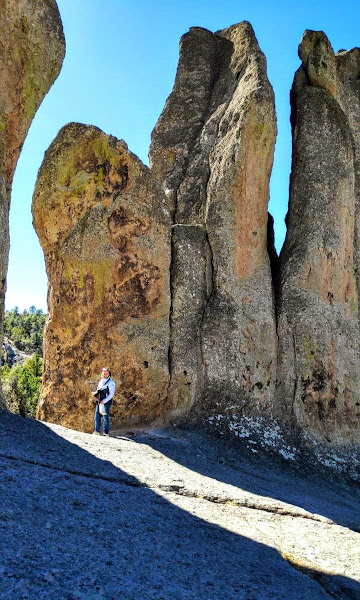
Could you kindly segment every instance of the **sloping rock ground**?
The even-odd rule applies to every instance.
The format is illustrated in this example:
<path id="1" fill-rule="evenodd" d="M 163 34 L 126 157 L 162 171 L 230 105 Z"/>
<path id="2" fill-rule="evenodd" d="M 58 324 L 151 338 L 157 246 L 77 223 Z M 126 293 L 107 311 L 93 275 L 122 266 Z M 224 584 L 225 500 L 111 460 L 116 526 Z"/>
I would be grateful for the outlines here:
<path id="1" fill-rule="evenodd" d="M 186 599 L 301 600 L 360 598 L 360 492 L 350 481 L 304 469 L 296 471 L 278 463 L 248 455 L 240 448 L 225 448 L 222 443 L 195 431 L 156 432 L 103 438 L 25 419 L 1 412 L 2 426 L 0 437 L 0 490 L 3 508 L 0 519 L 2 558 L 0 565 L 0 598 L 5 599 L 92 599 L 113 600 Z"/>

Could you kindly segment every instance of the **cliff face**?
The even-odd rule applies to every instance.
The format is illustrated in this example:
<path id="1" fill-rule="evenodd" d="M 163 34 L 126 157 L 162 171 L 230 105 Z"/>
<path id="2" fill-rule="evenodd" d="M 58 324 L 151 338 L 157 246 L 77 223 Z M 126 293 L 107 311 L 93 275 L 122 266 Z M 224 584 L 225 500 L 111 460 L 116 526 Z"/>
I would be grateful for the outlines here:
<path id="1" fill-rule="evenodd" d="M 2 337 L 3 311 L 9 246 L 9 226 L 8 221 L 11 187 L 16 164 L 25 138 L 35 113 L 45 95 L 58 75 L 64 58 L 65 43 L 58 9 L 55 0 L 0 0 L 0 173 L 0 337 Z"/>
<path id="2" fill-rule="evenodd" d="M 38 178 L 33 200 L 34 224 L 44 251 L 49 282 L 49 314 L 45 332 L 44 357 L 44 381 L 38 413 L 39 418 L 87 431 L 93 430 L 93 402 L 89 393 L 95 388 L 104 364 L 113 370 L 119 387 L 116 404 L 112 410 L 113 424 L 129 425 L 153 421 L 166 413 L 167 391 L 169 379 L 168 362 L 170 296 L 169 287 L 170 249 L 170 221 L 165 198 L 157 181 L 150 172 L 127 148 L 126 144 L 94 127 L 72 123 L 62 129 L 46 153 Z"/>
<path id="3" fill-rule="evenodd" d="M 179 65 L 173 90 L 153 132 L 150 153 L 150 167 L 161 183 L 172 208 L 174 223 L 172 241 L 173 262 L 172 275 L 172 304 L 170 349 L 171 379 L 169 393 L 175 415 L 191 414 L 191 419 L 219 412 L 226 418 L 226 412 L 255 414 L 270 412 L 275 382 L 276 350 L 275 318 L 270 266 L 267 250 L 267 211 L 269 178 L 272 164 L 276 130 L 273 92 L 266 75 L 266 64 L 250 24 L 244 22 L 213 34 L 201 28 L 194 28 L 181 39 Z"/>
<path id="4" fill-rule="evenodd" d="M 279 414 L 286 405 L 285 418 L 318 439 L 347 443 L 360 440 L 359 423 L 360 413 L 359 396 L 360 382 L 359 359 L 359 285 L 356 278 L 359 266 L 359 141 L 360 87 L 358 77 L 360 70 L 359 49 L 335 55 L 327 38 L 322 32 L 306 31 L 298 50 L 303 64 L 296 73 L 291 95 L 293 139 L 293 155 L 286 243 L 281 253 L 279 315 L 278 331 L 279 336 L 278 391 Z"/>
<path id="5" fill-rule="evenodd" d="M 128 150 L 125 144 L 91 126 L 71 124 L 63 128 L 47 152 L 40 171 L 33 202 L 34 223 L 44 249 L 49 280 L 49 316 L 45 338 L 45 374 L 38 417 L 87 431 L 92 428 L 93 406 L 89 395 L 105 362 L 113 368 L 118 385 L 117 403 L 112 411 L 114 426 L 205 421 L 261 446 L 274 448 L 287 458 L 297 459 L 300 446 L 294 447 L 294 434 L 339 446 L 359 442 L 360 338 L 359 334 L 360 256 L 360 84 L 360 49 L 335 54 L 324 33 L 306 31 L 298 50 L 303 65 L 297 71 L 291 93 L 293 152 L 287 237 L 279 262 L 274 247 L 272 218 L 266 213 L 276 130 L 273 92 L 266 75 L 266 63 L 250 25 L 245 22 L 214 33 L 195 27 L 181 39 L 179 63 L 174 88 L 153 132 L 150 153 L 151 172 Z"/>

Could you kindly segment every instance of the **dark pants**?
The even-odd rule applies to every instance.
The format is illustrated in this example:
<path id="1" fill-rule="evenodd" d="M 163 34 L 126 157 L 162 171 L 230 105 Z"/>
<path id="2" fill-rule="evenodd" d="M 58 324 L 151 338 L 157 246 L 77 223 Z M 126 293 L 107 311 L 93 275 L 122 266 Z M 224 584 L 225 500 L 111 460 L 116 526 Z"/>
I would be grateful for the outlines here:
<path id="1" fill-rule="evenodd" d="M 95 419 L 95 430 L 100 433 L 101 421 L 102 416 L 104 420 L 103 429 L 104 434 L 108 434 L 110 425 L 109 420 L 109 416 L 110 408 L 112 404 L 112 400 L 110 400 L 104 404 L 106 411 L 106 415 L 101 415 L 99 409 L 99 404 L 96 405 L 95 416 L 94 421 Z"/>

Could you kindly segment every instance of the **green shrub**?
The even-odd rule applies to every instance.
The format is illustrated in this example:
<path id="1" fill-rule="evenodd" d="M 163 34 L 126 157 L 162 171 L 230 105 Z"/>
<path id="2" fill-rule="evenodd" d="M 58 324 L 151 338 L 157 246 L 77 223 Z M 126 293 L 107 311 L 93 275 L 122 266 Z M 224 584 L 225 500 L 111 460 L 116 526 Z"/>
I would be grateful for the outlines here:
<path id="1" fill-rule="evenodd" d="M 11 368 L 6 363 L 1 369 L 1 373 L 3 389 L 3 393 L 7 402 L 10 411 L 25 417 L 35 418 L 37 405 L 39 397 L 42 377 L 43 362 L 41 357 L 36 353 L 23 364 L 18 364 Z"/>
<path id="2" fill-rule="evenodd" d="M 42 310 L 36 309 L 36 306 L 31 306 L 29 311 L 25 310 L 21 314 L 16 306 L 13 310 L 4 311 L 4 335 L 9 338 L 18 349 L 30 354 L 37 352 L 38 354 L 42 355 L 43 333 L 46 317 Z"/>

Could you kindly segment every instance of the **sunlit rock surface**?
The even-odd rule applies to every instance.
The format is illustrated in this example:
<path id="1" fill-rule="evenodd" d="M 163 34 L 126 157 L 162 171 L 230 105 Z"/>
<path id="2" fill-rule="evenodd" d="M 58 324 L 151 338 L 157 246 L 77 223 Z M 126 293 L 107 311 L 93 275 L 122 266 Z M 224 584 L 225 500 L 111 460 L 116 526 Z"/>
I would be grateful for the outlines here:
<path id="1" fill-rule="evenodd" d="M 9 223 L 8 219 L 12 181 L 17 161 L 25 138 L 35 113 L 45 95 L 58 75 L 64 58 L 65 44 L 61 21 L 56 2 L 52 0 L 0 0 L 0 233 L 0 337 L 2 337 L 4 296 L 5 292 L 9 245 Z M 4 406 L 2 398 L 0 392 L 0 406 Z"/>
<path id="2" fill-rule="evenodd" d="M 271 412 L 275 381 L 276 343 L 274 304 L 270 265 L 267 249 L 267 211 L 269 179 L 272 165 L 276 128 L 273 92 L 266 75 L 266 62 L 249 23 L 244 22 L 215 33 L 196 27 L 182 37 L 180 45 L 180 57 L 174 88 L 152 134 L 150 153 L 151 168 L 161 183 L 172 208 L 174 223 L 172 246 L 173 255 L 171 337 L 170 350 L 171 380 L 169 392 L 175 416 L 191 414 L 191 419 L 212 414 L 216 411 L 255 414 Z"/>
<path id="3" fill-rule="evenodd" d="M 112 367 L 119 391 L 112 413 L 114 427 L 150 426 L 161 422 L 203 424 L 241 439 L 254 453 L 266 451 L 297 463 L 310 450 L 321 463 L 355 476 L 359 466 L 360 371 L 359 312 L 360 235 L 359 170 L 359 49 L 334 53 L 324 33 L 306 31 L 299 49 L 302 64 L 295 77 L 292 94 L 293 157 L 286 241 L 279 261 L 274 248 L 273 225 L 267 206 L 276 130 L 273 92 L 266 75 L 266 62 L 249 23 L 244 22 L 215 33 L 196 27 L 182 37 L 175 86 L 153 131 L 150 152 L 151 171 L 129 152 L 125 144 L 91 126 L 71 124 L 63 128 L 45 156 L 34 195 L 34 222 L 44 249 L 49 280 L 49 316 L 45 337 L 45 365 L 44 382 L 38 417 L 85 431 L 91 430 L 93 408 L 89 395 L 105 362 Z"/>
<path id="4" fill-rule="evenodd" d="M 164 415 L 169 381 L 168 360 L 170 296 L 169 283 L 170 261 L 170 219 L 164 195 L 157 180 L 135 155 L 128 151 L 126 144 L 94 127 L 73 123 L 62 129 L 46 153 L 38 178 L 33 200 L 34 224 L 44 251 L 49 282 L 49 310 L 44 343 L 44 380 L 38 412 L 39 418 L 86 431 L 93 429 L 93 402 L 89 399 L 91 390 L 95 390 L 101 367 L 105 365 L 111 368 L 118 387 L 112 412 L 112 424 L 125 425 L 155 421 Z"/>
<path id="5" fill-rule="evenodd" d="M 359 289 L 356 274 L 359 269 L 359 218 L 360 83 L 358 77 L 360 66 L 360 49 L 335 54 L 323 32 L 306 31 L 298 50 L 303 64 L 296 73 L 291 95 L 293 139 L 293 152 L 287 237 L 281 254 L 280 295 L 278 310 L 279 357 L 278 370 L 278 413 L 284 412 L 287 421 L 297 426 L 317 439 L 342 444 L 360 441 L 360 375 L 359 364 L 360 350 L 359 311 L 358 307 Z"/>
<path id="6" fill-rule="evenodd" d="M 360 526 L 360 490 L 358 485 L 325 469 L 321 470 L 299 463 L 297 469 L 291 469 L 286 464 L 245 453 L 237 444 L 222 443 L 200 432 L 166 431 L 106 438 L 88 435 L 51 424 L 45 424 L 6 413 L 2 423 L 4 428 L 0 440 L 0 495 L 5 507 L 1 520 L 2 557 L 0 567 L 0 594 L 2 600 L 26 598 L 93 598 L 137 600 L 184 599 L 209 600 L 354 600 L 360 596 L 359 532 Z M 101 556 L 105 553 L 102 569 L 94 569 L 92 556 Z M 104 508 L 111 526 L 99 519 L 99 507 Z"/>

